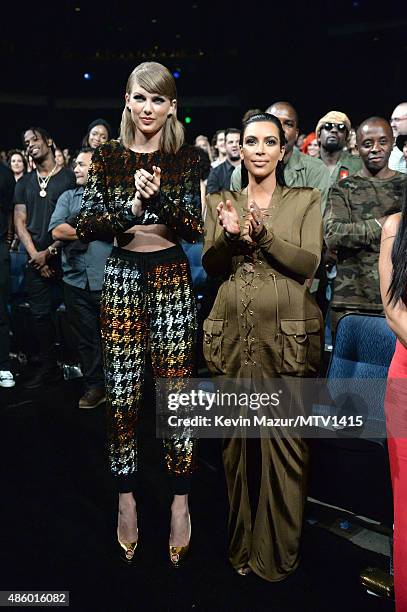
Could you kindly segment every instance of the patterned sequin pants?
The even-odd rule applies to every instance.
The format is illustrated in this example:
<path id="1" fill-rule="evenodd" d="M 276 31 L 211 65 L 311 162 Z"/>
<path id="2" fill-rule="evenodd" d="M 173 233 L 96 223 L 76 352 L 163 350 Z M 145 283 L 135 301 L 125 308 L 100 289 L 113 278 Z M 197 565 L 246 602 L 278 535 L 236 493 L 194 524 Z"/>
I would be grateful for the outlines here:
<path id="1" fill-rule="evenodd" d="M 142 401 L 146 358 L 149 351 L 155 378 L 179 378 L 193 376 L 195 366 L 197 319 L 188 261 L 181 247 L 175 246 L 167 249 L 150 253 L 133 252 L 115 247 L 106 264 L 102 301 L 101 322 L 108 411 L 108 440 L 111 471 L 116 480 L 119 492 L 135 491 L 137 466 L 137 423 Z M 172 478 L 174 493 L 181 494 L 187 493 L 194 459 L 194 440 L 187 436 L 175 435 L 170 439 L 164 440 L 164 456 L 166 467 Z"/>

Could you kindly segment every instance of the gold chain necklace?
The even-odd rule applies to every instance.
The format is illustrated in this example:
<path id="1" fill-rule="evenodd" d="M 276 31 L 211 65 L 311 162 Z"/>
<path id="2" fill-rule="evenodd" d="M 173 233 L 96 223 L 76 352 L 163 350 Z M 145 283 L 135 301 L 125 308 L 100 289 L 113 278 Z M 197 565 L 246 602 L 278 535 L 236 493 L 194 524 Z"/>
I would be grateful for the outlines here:
<path id="1" fill-rule="evenodd" d="M 46 188 L 50 179 L 53 175 L 54 174 L 56 169 L 57 169 L 57 165 L 56 163 L 53 169 L 49 175 L 45 177 L 41 177 L 39 174 L 38 170 L 36 170 L 37 178 L 40 189 L 39 193 L 40 197 L 45 198 L 47 194 Z"/>

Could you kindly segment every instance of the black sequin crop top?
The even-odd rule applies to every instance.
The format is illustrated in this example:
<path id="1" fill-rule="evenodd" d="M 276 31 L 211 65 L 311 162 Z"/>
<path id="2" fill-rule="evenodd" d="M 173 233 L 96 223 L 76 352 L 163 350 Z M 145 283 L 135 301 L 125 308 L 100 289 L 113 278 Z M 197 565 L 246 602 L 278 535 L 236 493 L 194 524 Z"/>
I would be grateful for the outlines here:
<path id="1" fill-rule="evenodd" d="M 77 235 L 84 242 L 99 240 L 111 242 L 114 238 L 135 225 L 164 224 L 172 230 L 178 237 L 190 242 L 198 241 L 203 231 L 201 213 L 199 156 L 193 147 L 184 144 L 176 154 L 166 154 L 159 151 L 152 153 L 137 153 L 125 148 L 117 141 L 113 140 L 99 147 L 93 154 L 83 198 L 77 226 Z M 132 205 L 135 195 L 134 173 L 137 169 L 143 168 L 151 173 L 153 165 L 161 167 L 161 183 L 159 195 L 145 202 L 145 213 L 139 218 L 132 213 Z"/>

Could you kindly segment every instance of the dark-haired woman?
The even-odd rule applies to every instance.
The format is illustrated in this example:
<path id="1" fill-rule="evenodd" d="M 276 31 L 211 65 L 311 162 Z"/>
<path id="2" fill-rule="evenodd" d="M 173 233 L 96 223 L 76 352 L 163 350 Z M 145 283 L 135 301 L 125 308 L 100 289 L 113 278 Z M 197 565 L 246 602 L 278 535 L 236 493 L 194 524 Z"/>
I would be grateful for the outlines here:
<path id="1" fill-rule="evenodd" d="M 133 560 L 138 538 L 136 503 L 134 495 L 137 490 L 137 430 L 138 414 L 142 407 L 146 361 L 151 360 L 155 377 L 177 379 L 193 376 L 196 351 L 196 309 L 187 259 L 179 243 L 180 238 L 193 243 L 202 233 L 201 217 L 199 157 L 195 149 L 184 144 L 184 129 L 176 117 L 177 100 L 174 78 L 166 67 L 154 62 L 147 62 L 137 66 L 128 79 L 119 141 L 113 140 L 97 148 L 93 155 L 77 232 L 82 241 L 115 239 L 115 246 L 106 264 L 101 317 L 108 413 L 110 464 L 119 494 L 118 539 L 128 562 Z M 190 534 L 188 499 L 191 473 L 194 465 L 194 440 L 176 431 L 173 437 L 164 443 L 164 457 L 167 470 L 171 477 L 173 497 L 169 549 L 171 563 L 177 567 L 188 549 Z"/>
<path id="2" fill-rule="evenodd" d="M 204 324 L 204 353 L 211 371 L 224 377 L 250 380 L 255 391 L 262 391 L 262 382 L 279 377 L 302 377 L 315 375 L 319 367 L 322 333 L 322 316 L 307 287 L 307 280 L 313 276 L 319 264 L 322 242 L 322 228 L 319 191 L 309 188 L 289 188 L 285 186 L 282 163 L 286 141 L 280 121 L 272 114 L 251 115 L 244 124 L 241 136 L 242 184 L 246 185 L 241 192 L 224 192 L 208 196 L 203 263 L 208 275 L 224 277 L 211 312 Z M 277 581 L 286 577 L 297 567 L 299 560 L 299 546 L 306 490 L 308 450 L 304 440 L 281 436 L 274 436 L 253 440 L 232 438 L 225 443 L 223 455 L 230 503 L 229 526 L 229 558 L 237 572 L 244 576 L 251 570 L 266 580 Z"/>
<path id="3" fill-rule="evenodd" d="M 27 161 L 22 152 L 16 149 L 9 151 L 7 158 L 9 166 L 13 173 L 16 183 L 23 175 L 27 173 Z"/>
<path id="4" fill-rule="evenodd" d="M 27 161 L 22 151 L 16 149 L 9 151 L 7 156 L 8 164 L 14 176 L 16 182 L 26 174 L 28 166 Z M 26 264 L 25 250 L 22 244 L 20 247 L 20 240 L 15 232 L 11 245 L 11 250 L 16 251 L 21 250 L 22 257 L 19 263 L 19 266 L 21 270 L 21 277 L 22 279 L 24 274 L 23 269 Z"/>
<path id="5" fill-rule="evenodd" d="M 55 159 L 56 165 L 57 163 L 58 168 L 63 168 L 67 166 L 66 162 L 65 157 L 61 148 L 57 147 L 56 146 L 54 153 Z"/>
<path id="6" fill-rule="evenodd" d="M 101 118 L 95 120 L 89 124 L 86 135 L 83 139 L 82 143 L 82 147 L 89 147 L 95 149 L 99 146 L 107 142 L 111 137 L 111 128 L 108 122 Z"/>
<path id="7" fill-rule="evenodd" d="M 388 324 L 397 337 L 396 348 L 388 373 L 388 384 L 385 404 L 388 444 L 394 504 L 394 579 L 396 606 L 397 612 L 404 612 L 407 608 L 407 410 L 407 274 L 407 200 L 405 196 L 402 212 L 389 216 L 383 225 L 379 263 L 380 282 L 382 299 Z"/>

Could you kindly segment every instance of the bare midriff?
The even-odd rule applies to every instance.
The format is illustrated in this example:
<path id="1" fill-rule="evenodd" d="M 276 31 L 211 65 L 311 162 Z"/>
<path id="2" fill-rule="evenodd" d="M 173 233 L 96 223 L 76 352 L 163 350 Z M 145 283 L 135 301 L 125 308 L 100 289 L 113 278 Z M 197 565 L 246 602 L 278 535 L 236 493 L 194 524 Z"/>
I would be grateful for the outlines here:
<path id="1" fill-rule="evenodd" d="M 115 238 L 114 245 L 126 250 L 137 252 L 152 252 L 166 249 L 172 247 L 178 243 L 173 232 L 165 224 L 152 224 L 150 225 L 138 225 L 134 226 Z"/>

